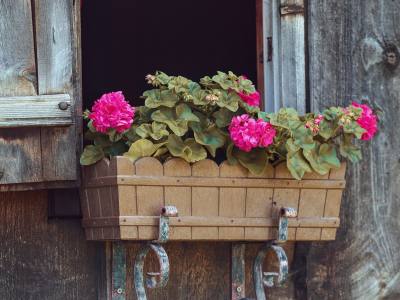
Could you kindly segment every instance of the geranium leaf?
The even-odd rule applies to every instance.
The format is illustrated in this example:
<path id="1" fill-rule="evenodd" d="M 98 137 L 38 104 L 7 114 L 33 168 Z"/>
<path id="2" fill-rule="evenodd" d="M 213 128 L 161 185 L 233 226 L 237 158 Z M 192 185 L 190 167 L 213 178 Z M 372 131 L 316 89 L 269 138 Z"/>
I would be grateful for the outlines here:
<path id="1" fill-rule="evenodd" d="M 105 156 L 101 146 L 95 145 L 89 145 L 85 147 L 83 152 L 80 158 L 80 164 L 83 165 L 91 165 L 102 159 Z"/>
<path id="2" fill-rule="evenodd" d="M 321 144 L 317 143 L 315 147 L 311 149 L 307 149 L 303 150 L 304 157 L 307 159 L 314 171 L 322 175 L 327 174 L 331 168 L 336 167 L 336 168 L 340 167 L 340 162 L 337 156 L 336 150 L 334 145 L 325 143 Z"/>
<path id="3" fill-rule="evenodd" d="M 216 124 L 219 128 L 223 128 L 227 126 L 231 123 L 232 117 L 233 119 L 234 114 L 233 112 L 225 108 L 222 108 L 213 113 L 213 117 L 215 118 L 215 122 Z"/>
<path id="4" fill-rule="evenodd" d="M 152 89 L 144 92 L 142 96 L 146 97 L 145 103 L 146 107 L 151 108 L 157 108 L 161 106 L 170 107 L 174 107 L 175 105 L 179 100 L 178 96 L 176 94 L 169 90 Z"/>
<path id="5" fill-rule="evenodd" d="M 180 157 L 184 159 L 188 162 L 195 162 L 206 158 L 207 154 L 206 150 L 192 138 L 187 139 L 183 142 L 181 138 L 173 134 L 168 137 L 168 142 L 167 147 L 169 151 L 172 155 L 176 157 Z"/>
<path id="6" fill-rule="evenodd" d="M 215 125 L 213 125 L 205 129 L 197 131 L 194 131 L 194 135 L 196 142 L 200 144 L 205 146 L 212 156 L 215 157 L 217 149 L 222 147 L 225 143 L 225 137 Z"/>
<path id="7" fill-rule="evenodd" d="M 360 149 L 352 143 L 353 139 L 353 135 L 349 134 L 345 134 L 342 142 L 340 145 L 339 150 L 341 155 L 349 160 L 354 163 L 359 161 L 362 157 L 362 153 Z"/>
<path id="8" fill-rule="evenodd" d="M 249 152 L 245 152 L 235 148 L 233 152 L 234 157 L 238 160 L 241 165 L 247 169 L 253 174 L 261 174 L 265 168 L 268 162 L 268 156 L 266 150 L 261 148 L 255 148 L 253 149 Z"/>
<path id="9" fill-rule="evenodd" d="M 152 119 L 155 121 L 163 123 L 167 125 L 172 131 L 174 133 L 179 136 L 182 136 L 187 132 L 188 128 L 188 121 L 186 120 L 182 120 L 178 119 L 176 115 L 175 110 L 168 108 L 162 108 L 160 109 L 155 111 L 152 115 Z"/>
<path id="10" fill-rule="evenodd" d="M 187 104 L 183 103 L 180 103 L 176 108 L 176 114 L 179 120 L 183 120 L 187 121 L 198 122 L 200 121 L 198 117 L 194 114 L 193 113 L 191 109 Z"/>
<path id="11" fill-rule="evenodd" d="M 151 141 L 146 139 L 140 139 L 132 144 L 127 152 L 123 155 L 129 158 L 133 161 L 134 161 L 141 157 L 145 157 L 152 156 L 155 151 L 161 147 L 166 144 L 166 142 L 155 144 Z"/>

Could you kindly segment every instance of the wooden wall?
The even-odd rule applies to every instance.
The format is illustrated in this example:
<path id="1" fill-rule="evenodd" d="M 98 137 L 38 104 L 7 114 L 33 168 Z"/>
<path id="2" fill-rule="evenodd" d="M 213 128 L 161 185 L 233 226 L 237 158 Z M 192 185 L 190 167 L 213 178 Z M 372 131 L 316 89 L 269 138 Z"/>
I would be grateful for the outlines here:
<path id="1" fill-rule="evenodd" d="M 296 254 L 306 256 L 306 276 L 303 280 L 307 288 L 300 290 L 302 297 L 310 299 L 400 299 L 400 150 L 400 71 L 399 65 L 400 29 L 400 1 L 374 0 L 309 0 L 308 20 L 309 58 L 309 92 L 312 108 L 316 109 L 331 105 L 341 104 L 346 105 L 353 99 L 368 97 L 372 103 L 380 105 L 384 112 L 379 135 L 363 149 L 364 158 L 362 162 L 348 168 L 346 193 L 342 203 L 341 217 L 342 222 L 335 242 L 316 244 Z"/>
<path id="2" fill-rule="evenodd" d="M 400 293 L 400 212 L 400 133 L 400 70 L 397 66 L 400 54 L 390 44 L 400 47 L 400 2 L 384 0 L 309 0 L 308 16 L 309 66 L 309 96 L 313 109 L 336 104 L 348 104 L 352 98 L 358 99 L 365 96 L 382 107 L 385 113 L 380 135 L 363 150 L 364 160 L 360 164 L 349 166 L 347 191 L 342 206 L 342 223 L 336 242 L 312 244 L 307 243 L 297 244 L 287 289 L 278 289 L 269 294 L 271 299 L 400 299 Z M 102 264 L 98 257 L 102 255 L 101 244 L 85 242 L 79 220 L 47 220 L 47 193 L 43 191 L 32 192 L 0 193 L 0 299 L 98 299 L 103 291 L 98 285 L 102 280 Z M 151 292 L 152 299 L 229 299 L 229 264 L 230 246 L 226 243 L 175 243 L 166 247 L 171 256 L 172 275 L 170 284 L 161 292 Z M 257 245 L 251 245 L 247 254 L 248 263 L 254 254 Z M 129 250 L 129 257 L 133 258 L 138 245 L 133 243 Z M 249 286 L 248 296 L 254 296 Z M 134 299 L 132 289 L 129 298 Z M 129 280 L 128 288 L 133 286 Z"/>

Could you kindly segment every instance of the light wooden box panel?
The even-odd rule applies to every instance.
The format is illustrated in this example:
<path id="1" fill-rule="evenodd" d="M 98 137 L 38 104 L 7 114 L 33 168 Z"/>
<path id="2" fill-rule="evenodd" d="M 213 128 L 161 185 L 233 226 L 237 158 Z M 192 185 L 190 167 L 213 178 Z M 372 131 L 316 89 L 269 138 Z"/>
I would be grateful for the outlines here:
<path id="1" fill-rule="evenodd" d="M 109 160 L 103 160 L 95 165 L 84 168 L 84 186 L 82 193 L 83 224 L 88 240 L 157 240 L 159 217 L 162 206 L 173 205 L 178 208 L 179 216 L 170 218 L 170 240 L 239 240 L 258 241 L 275 239 L 277 235 L 278 211 L 283 206 L 293 207 L 298 210 L 298 217 L 289 220 L 289 240 L 334 240 L 339 222 L 340 202 L 345 183 L 345 165 L 325 175 L 309 174 L 301 181 L 293 179 L 283 163 L 274 168 L 268 166 L 261 175 L 251 175 L 242 166 L 232 166 L 225 162 L 218 166 L 214 161 L 204 160 L 191 165 L 180 159 L 174 158 L 168 160 L 163 164 L 154 158 L 143 158 L 133 163 L 125 157 L 116 157 Z"/>

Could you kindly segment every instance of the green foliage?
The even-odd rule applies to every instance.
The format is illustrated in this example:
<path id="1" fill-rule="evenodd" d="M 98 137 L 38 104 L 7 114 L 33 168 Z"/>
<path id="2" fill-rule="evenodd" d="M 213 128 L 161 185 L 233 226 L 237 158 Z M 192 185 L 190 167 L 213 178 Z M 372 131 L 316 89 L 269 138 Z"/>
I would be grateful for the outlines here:
<path id="1" fill-rule="evenodd" d="M 218 71 L 216 75 L 203 77 L 198 83 L 181 76 L 171 76 L 159 71 L 152 75 L 146 76 L 146 80 L 153 88 L 143 93 L 145 105 L 136 108 L 134 122 L 129 130 L 119 133 L 112 129 L 105 133 L 97 132 L 90 120 L 90 112 L 86 111 L 83 116 L 88 122 L 88 130 L 84 137 L 93 144 L 85 147 L 81 160 L 81 165 L 90 165 L 107 156 L 125 155 L 133 161 L 146 156 L 152 156 L 164 160 L 169 157 L 179 157 L 191 163 L 210 157 L 215 158 L 217 153 L 223 153 L 230 164 L 240 164 L 255 174 L 260 174 L 268 164 L 286 160 L 287 166 L 293 177 L 300 180 L 308 172 L 316 172 L 320 174 L 327 174 L 331 168 L 340 167 L 340 156 L 354 162 L 361 160 L 361 151 L 354 141 L 361 138 L 364 131 L 357 122 L 363 110 L 351 106 L 347 109 L 332 107 L 324 110 L 321 114 L 310 113 L 300 117 L 294 108 L 283 108 L 274 114 L 261 111 L 258 107 L 250 106 L 241 99 L 238 93 L 250 94 L 256 92 L 252 82 L 244 77 Z M 241 151 L 231 141 L 228 129 L 233 116 L 247 114 L 256 119 L 261 119 L 272 124 L 276 132 L 274 143 L 266 148 L 254 148 L 248 152 Z"/>
<path id="2" fill-rule="evenodd" d="M 87 146 L 86 146 L 80 158 L 80 164 L 83 165 L 90 165 L 95 163 L 100 160 L 105 156 L 101 146 L 95 145 L 89 145 Z"/>

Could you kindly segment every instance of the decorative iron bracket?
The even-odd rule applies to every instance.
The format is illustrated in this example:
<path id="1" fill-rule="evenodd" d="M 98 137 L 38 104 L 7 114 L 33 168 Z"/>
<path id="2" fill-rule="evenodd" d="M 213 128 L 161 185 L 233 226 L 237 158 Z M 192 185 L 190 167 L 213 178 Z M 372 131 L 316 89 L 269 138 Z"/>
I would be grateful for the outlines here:
<path id="1" fill-rule="evenodd" d="M 288 260 L 284 249 L 278 245 L 287 241 L 288 237 L 288 218 L 293 218 L 297 217 L 297 211 L 292 208 L 288 208 L 282 207 L 279 212 L 278 231 L 277 239 L 266 243 L 262 247 L 259 251 L 254 262 L 253 269 L 254 285 L 257 300 L 266 300 L 265 291 L 265 287 L 271 288 L 275 285 L 280 286 L 284 283 L 288 275 Z M 232 293 L 231 300 L 244 300 L 250 298 L 245 298 L 245 263 L 244 258 L 245 248 L 245 244 L 233 244 L 232 249 Z M 262 266 L 268 251 L 273 251 L 278 259 L 279 265 L 279 272 L 263 272 Z M 273 280 L 277 278 L 276 282 Z"/>
<path id="2" fill-rule="evenodd" d="M 179 215 L 176 206 L 166 206 L 161 209 L 159 228 L 159 234 L 158 239 L 145 244 L 139 251 L 136 257 L 134 267 L 134 283 L 138 300 L 147 300 L 145 287 L 150 288 L 161 288 L 166 286 L 169 278 L 169 261 L 168 256 L 162 244 L 167 242 L 169 238 L 169 217 Z M 125 289 L 126 283 L 126 249 L 124 244 L 120 242 L 114 242 L 112 249 L 112 285 L 111 296 L 112 300 L 126 300 L 126 295 Z M 159 272 L 148 272 L 144 277 L 144 264 L 146 256 L 150 250 L 154 252 L 158 259 L 160 268 Z"/>

